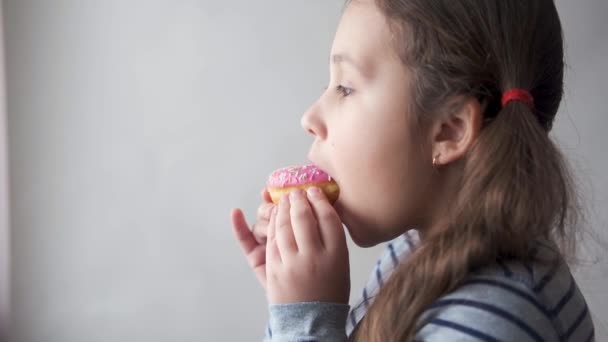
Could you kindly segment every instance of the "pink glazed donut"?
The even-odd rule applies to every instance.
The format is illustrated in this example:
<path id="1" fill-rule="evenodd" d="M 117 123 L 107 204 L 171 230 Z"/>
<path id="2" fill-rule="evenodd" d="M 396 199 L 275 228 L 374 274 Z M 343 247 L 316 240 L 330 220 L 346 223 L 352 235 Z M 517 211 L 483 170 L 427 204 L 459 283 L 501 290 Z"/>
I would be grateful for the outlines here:
<path id="1" fill-rule="evenodd" d="M 304 166 L 291 166 L 278 169 L 272 172 L 267 182 L 267 188 L 273 203 L 277 204 L 282 196 L 295 189 L 300 189 L 305 190 L 313 186 L 320 188 L 324 193 L 331 204 L 335 203 L 339 195 L 339 188 L 337 184 L 327 173 L 313 165 L 308 165 Z"/>

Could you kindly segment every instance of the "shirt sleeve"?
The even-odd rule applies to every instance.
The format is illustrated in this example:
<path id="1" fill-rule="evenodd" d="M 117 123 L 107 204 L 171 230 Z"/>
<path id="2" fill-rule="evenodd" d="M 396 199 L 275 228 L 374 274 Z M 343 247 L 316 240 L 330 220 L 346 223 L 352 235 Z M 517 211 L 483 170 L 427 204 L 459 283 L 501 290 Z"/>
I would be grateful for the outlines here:
<path id="1" fill-rule="evenodd" d="M 306 302 L 302 303 L 269 305 L 269 324 L 264 341 L 283 342 L 338 342 L 347 341 L 346 328 L 346 320 L 349 312 L 350 306 L 345 304 L 314 302 Z"/>

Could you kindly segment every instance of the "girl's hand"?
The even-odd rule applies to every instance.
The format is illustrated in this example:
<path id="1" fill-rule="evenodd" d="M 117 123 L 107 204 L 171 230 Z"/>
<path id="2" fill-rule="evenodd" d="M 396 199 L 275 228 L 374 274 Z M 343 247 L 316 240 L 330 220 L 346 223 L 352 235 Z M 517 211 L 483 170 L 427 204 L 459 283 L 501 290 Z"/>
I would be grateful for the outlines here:
<path id="1" fill-rule="evenodd" d="M 270 213 L 274 206 L 271 200 L 269 193 L 264 189 L 261 194 L 262 202 L 258 208 L 257 213 L 257 222 L 253 224 L 250 229 L 240 209 L 233 209 L 231 213 L 231 219 L 234 233 L 250 265 L 262 287 L 266 290 L 266 243 L 268 227 L 269 223 Z"/>
<path id="2" fill-rule="evenodd" d="M 284 196 L 271 215 L 266 250 L 267 293 L 270 304 L 280 304 L 315 301 L 348 304 L 350 287 L 349 258 L 344 230 L 339 217 L 319 188 L 310 188 L 306 194 L 299 190 L 291 192 L 290 196 Z"/>

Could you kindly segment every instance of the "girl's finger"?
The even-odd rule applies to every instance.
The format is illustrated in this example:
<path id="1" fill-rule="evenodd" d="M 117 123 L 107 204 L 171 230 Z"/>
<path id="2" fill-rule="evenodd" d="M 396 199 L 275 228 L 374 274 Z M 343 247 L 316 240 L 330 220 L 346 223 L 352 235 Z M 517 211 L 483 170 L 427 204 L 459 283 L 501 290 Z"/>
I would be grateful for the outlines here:
<path id="1" fill-rule="evenodd" d="M 267 232 L 268 222 L 260 221 L 257 222 L 252 224 L 251 227 L 251 231 L 257 243 L 262 245 L 266 244 L 267 236 Z"/>
<path id="2" fill-rule="evenodd" d="M 282 259 L 284 260 L 289 256 L 297 253 L 298 249 L 294 235 L 290 215 L 290 201 L 288 195 L 284 195 L 281 199 L 278 208 L 275 226 L 277 243 Z"/>
<path id="3" fill-rule="evenodd" d="M 257 217 L 258 221 L 262 220 L 263 221 L 268 221 L 270 216 L 270 213 L 275 204 L 271 203 L 262 203 L 258 208 L 257 213 Z"/>
<path id="4" fill-rule="evenodd" d="M 340 218 L 323 193 L 318 187 L 313 187 L 308 189 L 307 193 L 310 199 L 311 207 L 317 219 L 318 223 L 321 240 L 326 250 L 334 250 L 338 248 L 343 248 L 346 244 L 346 239 Z"/>
<path id="5" fill-rule="evenodd" d="M 264 187 L 261 193 L 261 197 L 263 202 L 268 203 L 273 203 L 270 195 L 266 187 Z"/>
<path id="6" fill-rule="evenodd" d="M 266 289 L 266 246 L 263 244 L 258 244 L 253 237 L 253 234 L 250 232 L 243 214 L 240 209 L 233 209 L 231 213 L 231 219 L 234 233 L 246 257 L 249 266 L 251 267 L 263 288 Z"/>
<path id="7" fill-rule="evenodd" d="M 271 270 L 275 264 L 281 264 L 282 260 L 280 252 L 278 248 L 276 237 L 276 216 L 277 208 L 275 207 L 271 212 L 268 228 L 268 236 L 266 246 L 266 263 Z"/>
<path id="8" fill-rule="evenodd" d="M 255 239 L 252 232 L 251 232 L 242 212 L 240 209 L 233 209 L 231 212 L 231 220 L 234 234 L 238 241 L 241 248 L 246 256 L 259 245 Z"/>
<path id="9" fill-rule="evenodd" d="M 303 251 L 316 252 L 321 246 L 321 239 L 317 222 L 310 205 L 303 191 L 299 190 L 295 190 L 293 193 L 294 195 L 290 201 L 291 206 L 290 211 L 291 220 L 296 243 L 298 247 L 298 251 Z"/>

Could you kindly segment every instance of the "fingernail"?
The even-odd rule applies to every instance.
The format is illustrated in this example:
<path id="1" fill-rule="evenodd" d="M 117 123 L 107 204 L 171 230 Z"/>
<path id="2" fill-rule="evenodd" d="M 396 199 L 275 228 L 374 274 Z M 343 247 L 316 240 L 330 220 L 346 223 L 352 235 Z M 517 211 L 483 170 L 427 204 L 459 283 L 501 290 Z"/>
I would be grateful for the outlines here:
<path id="1" fill-rule="evenodd" d="M 307 189 L 307 195 L 311 198 L 316 199 L 320 198 L 320 189 L 317 187 L 311 187 Z"/>
<path id="2" fill-rule="evenodd" d="M 284 194 L 281 199 L 280 202 L 283 204 L 288 204 L 289 202 L 289 196 L 288 194 Z"/>

